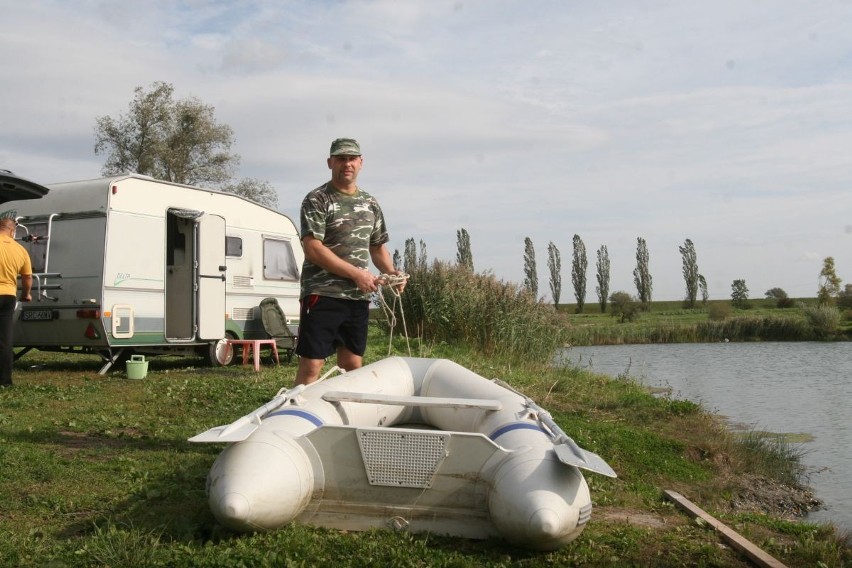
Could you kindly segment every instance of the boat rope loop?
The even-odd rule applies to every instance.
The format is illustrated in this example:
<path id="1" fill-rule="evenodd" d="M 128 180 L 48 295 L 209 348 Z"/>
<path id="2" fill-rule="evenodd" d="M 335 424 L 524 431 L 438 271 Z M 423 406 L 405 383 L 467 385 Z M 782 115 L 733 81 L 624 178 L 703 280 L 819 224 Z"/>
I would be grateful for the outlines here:
<path id="1" fill-rule="evenodd" d="M 379 276 L 377 282 L 379 285 L 377 295 L 378 303 L 387 319 L 389 327 L 389 342 L 388 355 L 391 355 L 392 349 L 392 342 L 393 332 L 397 324 L 396 307 L 399 307 L 400 318 L 402 321 L 403 331 L 409 356 L 411 356 L 411 350 L 403 308 L 401 300 L 401 294 L 398 288 L 400 284 L 404 284 L 408 280 L 410 276 L 404 273 L 398 274 L 383 274 Z M 384 289 L 388 289 L 393 297 L 392 301 L 392 305 L 389 305 L 384 295 Z"/>

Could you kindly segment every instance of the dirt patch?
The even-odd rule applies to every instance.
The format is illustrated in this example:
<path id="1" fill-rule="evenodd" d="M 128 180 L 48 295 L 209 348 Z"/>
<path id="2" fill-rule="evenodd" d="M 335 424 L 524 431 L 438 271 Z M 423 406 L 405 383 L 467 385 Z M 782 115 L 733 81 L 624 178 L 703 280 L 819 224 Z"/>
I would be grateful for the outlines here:
<path id="1" fill-rule="evenodd" d="M 135 447 L 139 445 L 141 438 L 140 432 L 134 429 L 115 430 L 116 437 L 94 436 L 88 434 L 63 430 L 58 432 L 57 447 L 58 454 L 67 457 L 74 457 L 84 454 L 89 461 L 103 461 L 115 458 L 113 450 L 131 447 Z"/>
<path id="2" fill-rule="evenodd" d="M 113 447 L 123 447 L 127 445 L 129 440 L 137 440 L 141 438 L 141 432 L 135 429 L 114 429 L 112 437 L 100 436 L 95 436 L 88 434 L 63 430 L 58 432 L 64 446 L 73 449 Z"/>
<path id="3" fill-rule="evenodd" d="M 793 520 L 801 518 L 809 512 L 822 508 L 824 504 L 808 488 L 787 485 L 777 481 L 754 475 L 746 475 L 738 476 L 733 498 L 725 502 L 716 501 L 715 505 L 696 502 L 698 506 L 707 510 L 720 510 L 725 513 L 733 514 L 740 513 L 757 513 L 780 519 Z M 606 522 L 619 522 L 646 528 L 670 528 L 688 523 L 688 516 L 681 514 L 665 515 L 638 509 L 599 507 L 594 509 L 594 518 Z M 683 495 L 689 499 L 690 495 Z"/>
<path id="4" fill-rule="evenodd" d="M 821 509 L 825 504 L 816 497 L 812 490 L 806 487 L 793 486 L 759 476 L 753 475 L 743 475 L 739 481 L 739 489 L 734 497 L 729 501 L 728 505 L 730 512 L 753 512 L 766 514 L 775 517 L 786 519 L 794 519 L 802 517 L 811 511 Z"/>
<path id="5" fill-rule="evenodd" d="M 619 522 L 646 528 L 669 528 L 675 526 L 684 524 L 686 520 L 680 517 L 664 517 L 664 516 L 639 510 L 618 508 L 598 508 L 594 510 L 593 518 L 608 522 Z"/>

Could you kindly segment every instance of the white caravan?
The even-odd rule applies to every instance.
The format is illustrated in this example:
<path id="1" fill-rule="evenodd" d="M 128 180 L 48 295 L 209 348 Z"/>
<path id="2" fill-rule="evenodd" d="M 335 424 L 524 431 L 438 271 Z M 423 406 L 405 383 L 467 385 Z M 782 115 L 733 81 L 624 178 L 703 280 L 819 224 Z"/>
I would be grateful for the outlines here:
<path id="1" fill-rule="evenodd" d="M 265 338 L 259 305 L 264 298 L 276 297 L 294 331 L 298 324 L 299 271 L 304 257 L 296 227 L 288 216 L 231 193 L 169 183 L 138 175 L 123 175 L 116 177 L 47 185 L 50 191 L 44 198 L 4 203 L 3 210 L 14 210 L 19 225 L 15 237 L 29 252 L 34 266 L 33 302 L 20 304 L 14 323 L 14 340 L 18 358 L 34 347 L 41 350 L 95 353 L 105 358 L 101 373 L 131 354 L 202 354 L 214 365 L 230 364 L 234 354 L 224 340 Z"/>

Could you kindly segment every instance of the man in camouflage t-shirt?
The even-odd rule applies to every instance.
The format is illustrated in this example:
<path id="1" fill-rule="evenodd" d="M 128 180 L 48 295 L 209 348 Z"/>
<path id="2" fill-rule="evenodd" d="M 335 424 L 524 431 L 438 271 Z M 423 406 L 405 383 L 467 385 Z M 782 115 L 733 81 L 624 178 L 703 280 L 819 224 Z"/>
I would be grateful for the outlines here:
<path id="1" fill-rule="evenodd" d="M 327 164 L 332 173 L 331 180 L 312 191 L 303 200 L 300 212 L 301 235 L 305 256 L 301 278 L 301 306 L 299 334 L 296 351 L 300 361 L 295 384 L 308 384 L 317 380 L 325 359 L 336 352 L 338 366 L 348 371 L 361 366 L 366 344 L 370 294 L 378 290 L 378 277 L 369 273 L 370 259 L 382 274 L 397 274 L 386 245 L 389 239 L 382 212 L 377 200 L 357 186 L 357 177 L 363 164 L 359 143 L 353 139 L 339 138 L 332 142 Z"/>

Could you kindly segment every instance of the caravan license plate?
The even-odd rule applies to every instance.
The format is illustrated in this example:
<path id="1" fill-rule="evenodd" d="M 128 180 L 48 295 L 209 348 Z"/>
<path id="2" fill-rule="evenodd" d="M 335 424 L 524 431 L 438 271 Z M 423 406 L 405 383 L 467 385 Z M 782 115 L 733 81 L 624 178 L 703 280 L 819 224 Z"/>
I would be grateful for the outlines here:
<path id="1" fill-rule="evenodd" d="M 21 312 L 21 321 L 50 321 L 54 319 L 54 310 L 27 310 Z"/>

